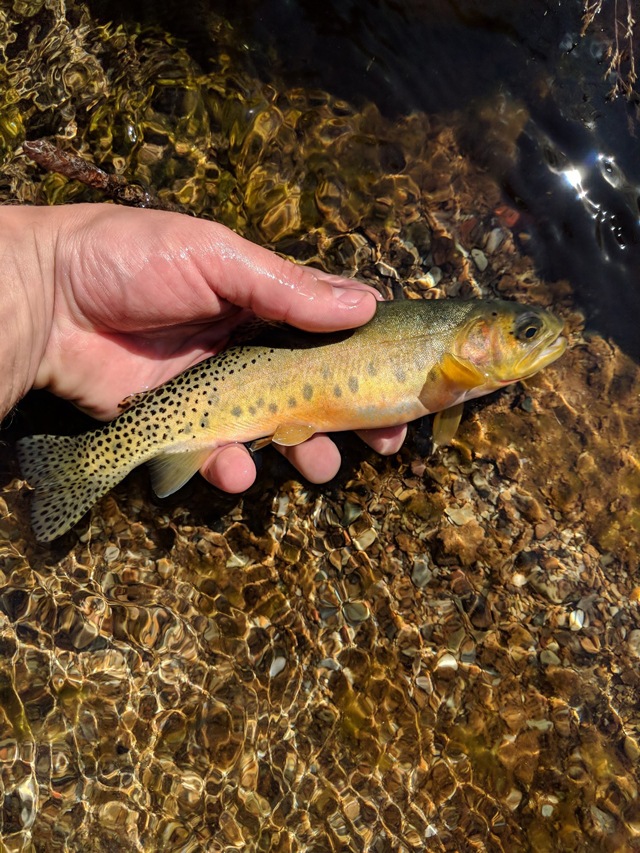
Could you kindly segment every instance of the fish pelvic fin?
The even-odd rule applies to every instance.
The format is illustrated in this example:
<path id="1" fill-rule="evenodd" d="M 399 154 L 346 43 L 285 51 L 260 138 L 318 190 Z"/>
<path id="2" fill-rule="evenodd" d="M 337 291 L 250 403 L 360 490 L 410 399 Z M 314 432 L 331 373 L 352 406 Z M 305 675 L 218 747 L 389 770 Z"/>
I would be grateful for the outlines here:
<path id="1" fill-rule="evenodd" d="M 249 445 L 249 450 L 253 453 L 257 450 L 261 450 L 269 444 L 276 444 L 282 447 L 293 447 L 297 444 L 301 444 L 316 433 L 316 428 L 311 424 L 280 424 L 272 435 L 267 435 L 263 438 L 258 438 Z"/>
<path id="2" fill-rule="evenodd" d="M 285 423 L 279 425 L 276 430 L 271 439 L 273 443 L 283 446 L 294 446 L 302 443 L 315 434 L 316 429 L 312 424 L 294 423 Z"/>
<path id="3" fill-rule="evenodd" d="M 22 474 L 34 490 L 31 507 L 32 527 L 37 540 L 41 542 L 48 542 L 67 532 L 92 507 L 95 502 L 124 478 L 129 468 L 104 466 L 104 470 L 93 464 L 85 436 L 72 437 L 67 436 L 37 435 L 23 438 L 17 442 L 17 454 Z"/>
<path id="4" fill-rule="evenodd" d="M 255 452 L 267 446 L 272 443 L 281 446 L 294 446 L 302 443 L 314 435 L 316 431 L 316 427 L 310 424 L 293 423 L 291 424 L 282 424 L 278 426 L 273 434 L 253 441 L 249 446 L 250 452 Z"/>
<path id="5" fill-rule="evenodd" d="M 171 495 L 184 485 L 187 481 L 191 479 L 204 463 L 213 450 L 212 446 L 192 451 L 186 451 L 160 454 L 150 460 L 149 465 L 153 489 L 157 496 L 162 498 Z"/>
<path id="6" fill-rule="evenodd" d="M 438 447 L 450 444 L 456 433 L 462 417 L 464 405 L 462 402 L 446 409 L 442 410 L 436 414 L 433 423 L 432 433 L 434 450 Z"/>

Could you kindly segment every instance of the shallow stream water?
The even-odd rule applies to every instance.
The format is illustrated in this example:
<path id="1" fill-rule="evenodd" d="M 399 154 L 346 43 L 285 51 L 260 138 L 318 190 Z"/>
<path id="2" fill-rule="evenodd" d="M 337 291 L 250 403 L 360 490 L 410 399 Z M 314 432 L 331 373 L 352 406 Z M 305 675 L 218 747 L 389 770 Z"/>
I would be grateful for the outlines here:
<path id="1" fill-rule="evenodd" d="M 20 478 L 10 442 L 23 433 L 87 428 L 62 404 L 31 394 L 4 428 L 0 468 L 0 838 L 8 851 L 472 851 L 624 851 L 640 847 L 638 669 L 640 657 L 640 372 L 638 366 L 637 200 L 640 171 L 633 134 L 637 126 L 636 102 L 606 99 L 612 82 L 601 78 L 609 25 L 580 39 L 580 5 L 529 3 L 520 18 L 509 4 L 425 3 L 288 3 L 139 7 L 143 30 L 121 4 L 35 3 L 0 11 L 0 77 L 5 93 L 1 132 L 2 202 L 54 203 L 102 199 L 78 183 L 42 173 L 20 152 L 23 138 L 52 137 L 199 215 L 214 218 L 301 261 L 371 281 L 388 297 L 503 296 L 548 306 L 565 319 L 572 347 L 543 374 L 470 406 L 455 445 L 430 456 L 429 422 L 414 425 L 400 454 L 382 460 L 349 435 L 340 438 L 345 462 L 337 480 L 321 488 L 304 483 L 270 450 L 261 452 L 258 484 L 242 498 L 223 496 L 196 480 L 168 501 L 154 499 L 143 470 L 127 478 L 68 535 L 49 546 L 37 545 L 28 526 L 29 492 Z"/>

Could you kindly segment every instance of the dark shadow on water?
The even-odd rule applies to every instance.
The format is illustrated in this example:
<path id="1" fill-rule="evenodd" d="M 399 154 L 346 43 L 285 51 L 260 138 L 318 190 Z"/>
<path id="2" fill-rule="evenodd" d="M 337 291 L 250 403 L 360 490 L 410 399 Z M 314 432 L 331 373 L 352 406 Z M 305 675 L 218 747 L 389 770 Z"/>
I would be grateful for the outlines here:
<path id="1" fill-rule="evenodd" d="M 460 133 L 473 157 L 483 148 L 482 131 L 475 123 L 475 106 L 499 95 L 523 103 L 531 118 L 518 143 L 518 162 L 500 163 L 500 153 L 493 157 L 491 167 L 509 200 L 522 214 L 520 226 L 530 233 L 529 247 L 540 273 L 549 280 L 568 278 L 587 317 L 588 325 L 613 338 L 631 356 L 640 361 L 640 342 L 636 330 L 640 324 L 640 226 L 639 222 L 640 168 L 636 145 L 640 132 L 637 103 L 608 99 L 611 81 L 604 80 L 606 40 L 600 29 L 580 40 L 581 3 L 572 3 L 457 0 L 330 0 L 319 5 L 315 0 L 222 0 L 189 4 L 140 2 L 134 7 L 122 0 L 92 0 L 91 9 L 102 20 L 136 21 L 166 29 L 186 41 L 190 53 L 206 71 L 217 46 L 208 24 L 213 13 L 227 17 L 242 39 L 237 60 L 266 81 L 275 78 L 289 85 L 322 88 L 359 106 L 370 99 L 389 117 L 416 109 L 432 114 L 469 113 Z M 580 170 L 589 202 L 567 179 Z M 602 173 L 602 160 L 613 163 L 620 179 Z"/>

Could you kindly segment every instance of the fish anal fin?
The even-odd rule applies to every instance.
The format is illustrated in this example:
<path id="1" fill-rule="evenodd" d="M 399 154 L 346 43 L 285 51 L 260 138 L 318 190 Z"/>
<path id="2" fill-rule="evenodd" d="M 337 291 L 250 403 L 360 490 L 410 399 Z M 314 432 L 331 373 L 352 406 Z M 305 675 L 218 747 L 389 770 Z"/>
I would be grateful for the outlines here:
<path id="1" fill-rule="evenodd" d="M 445 353 L 441 360 L 430 370 L 419 396 L 420 401 L 428 412 L 437 412 L 449 408 L 467 394 L 487 382 L 486 378 L 478 368 L 471 362 L 450 353 Z"/>
<path id="2" fill-rule="evenodd" d="M 432 428 L 434 449 L 439 446 L 448 445 L 452 440 L 456 433 L 460 423 L 463 411 L 463 403 L 460 403 L 446 409 L 437 412 L 434 419 Z"/>
<path id="3" fill-rule="evenodd" d="M 157 496 L 162 498 L 173 494 L 194 476 L 212 452 L 212 447 L 190 451 L 160 454 L 149 461 L 150 470 L 153 489 Z"/>
<path id="4" fill-rule="evenodd" d="M 267 446 L 272 442 L 273 436 L 269 435 L 259 439 L 257 439 L 250 443 L 249 448 L 251 452 L 255 452 Z"/>
<path id="5" fill-rule="evenodd" d="M 310 424 L 296 423 L 285 423 L 278 426 L 271 439 L 273 443 L 283 446 L 292 446 L 300 444 L 312 436 L 316 431 L 316 427 Z"/>

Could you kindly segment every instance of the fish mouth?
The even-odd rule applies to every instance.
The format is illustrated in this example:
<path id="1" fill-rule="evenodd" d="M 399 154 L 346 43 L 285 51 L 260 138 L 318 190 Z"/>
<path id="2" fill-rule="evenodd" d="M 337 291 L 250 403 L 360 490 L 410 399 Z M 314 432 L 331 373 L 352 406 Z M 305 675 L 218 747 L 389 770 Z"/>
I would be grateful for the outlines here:
<path id="1" fill-rule="evenodd" d="M 551 342 L 543 341 L 531 352 L 521 359 L 516 366 L 516 371 L 519 375 L 521 379 L 527 379 L 553 362 L 560 357 L 567 347 L 567 339 L 557 331 L 554 330 Z"/>
<path id="2" fill-rule="evenodd" d="M 568 343 L 567 339 L 561 334 L 562 326 L 558 329 L 550 330 L 548 335 L 531 351 L 521 358 L 515 365 L 513 378 L 502 383 L 506 385 L 518 381 L 529 378 L 559 358 L 566 350 Z"/>

